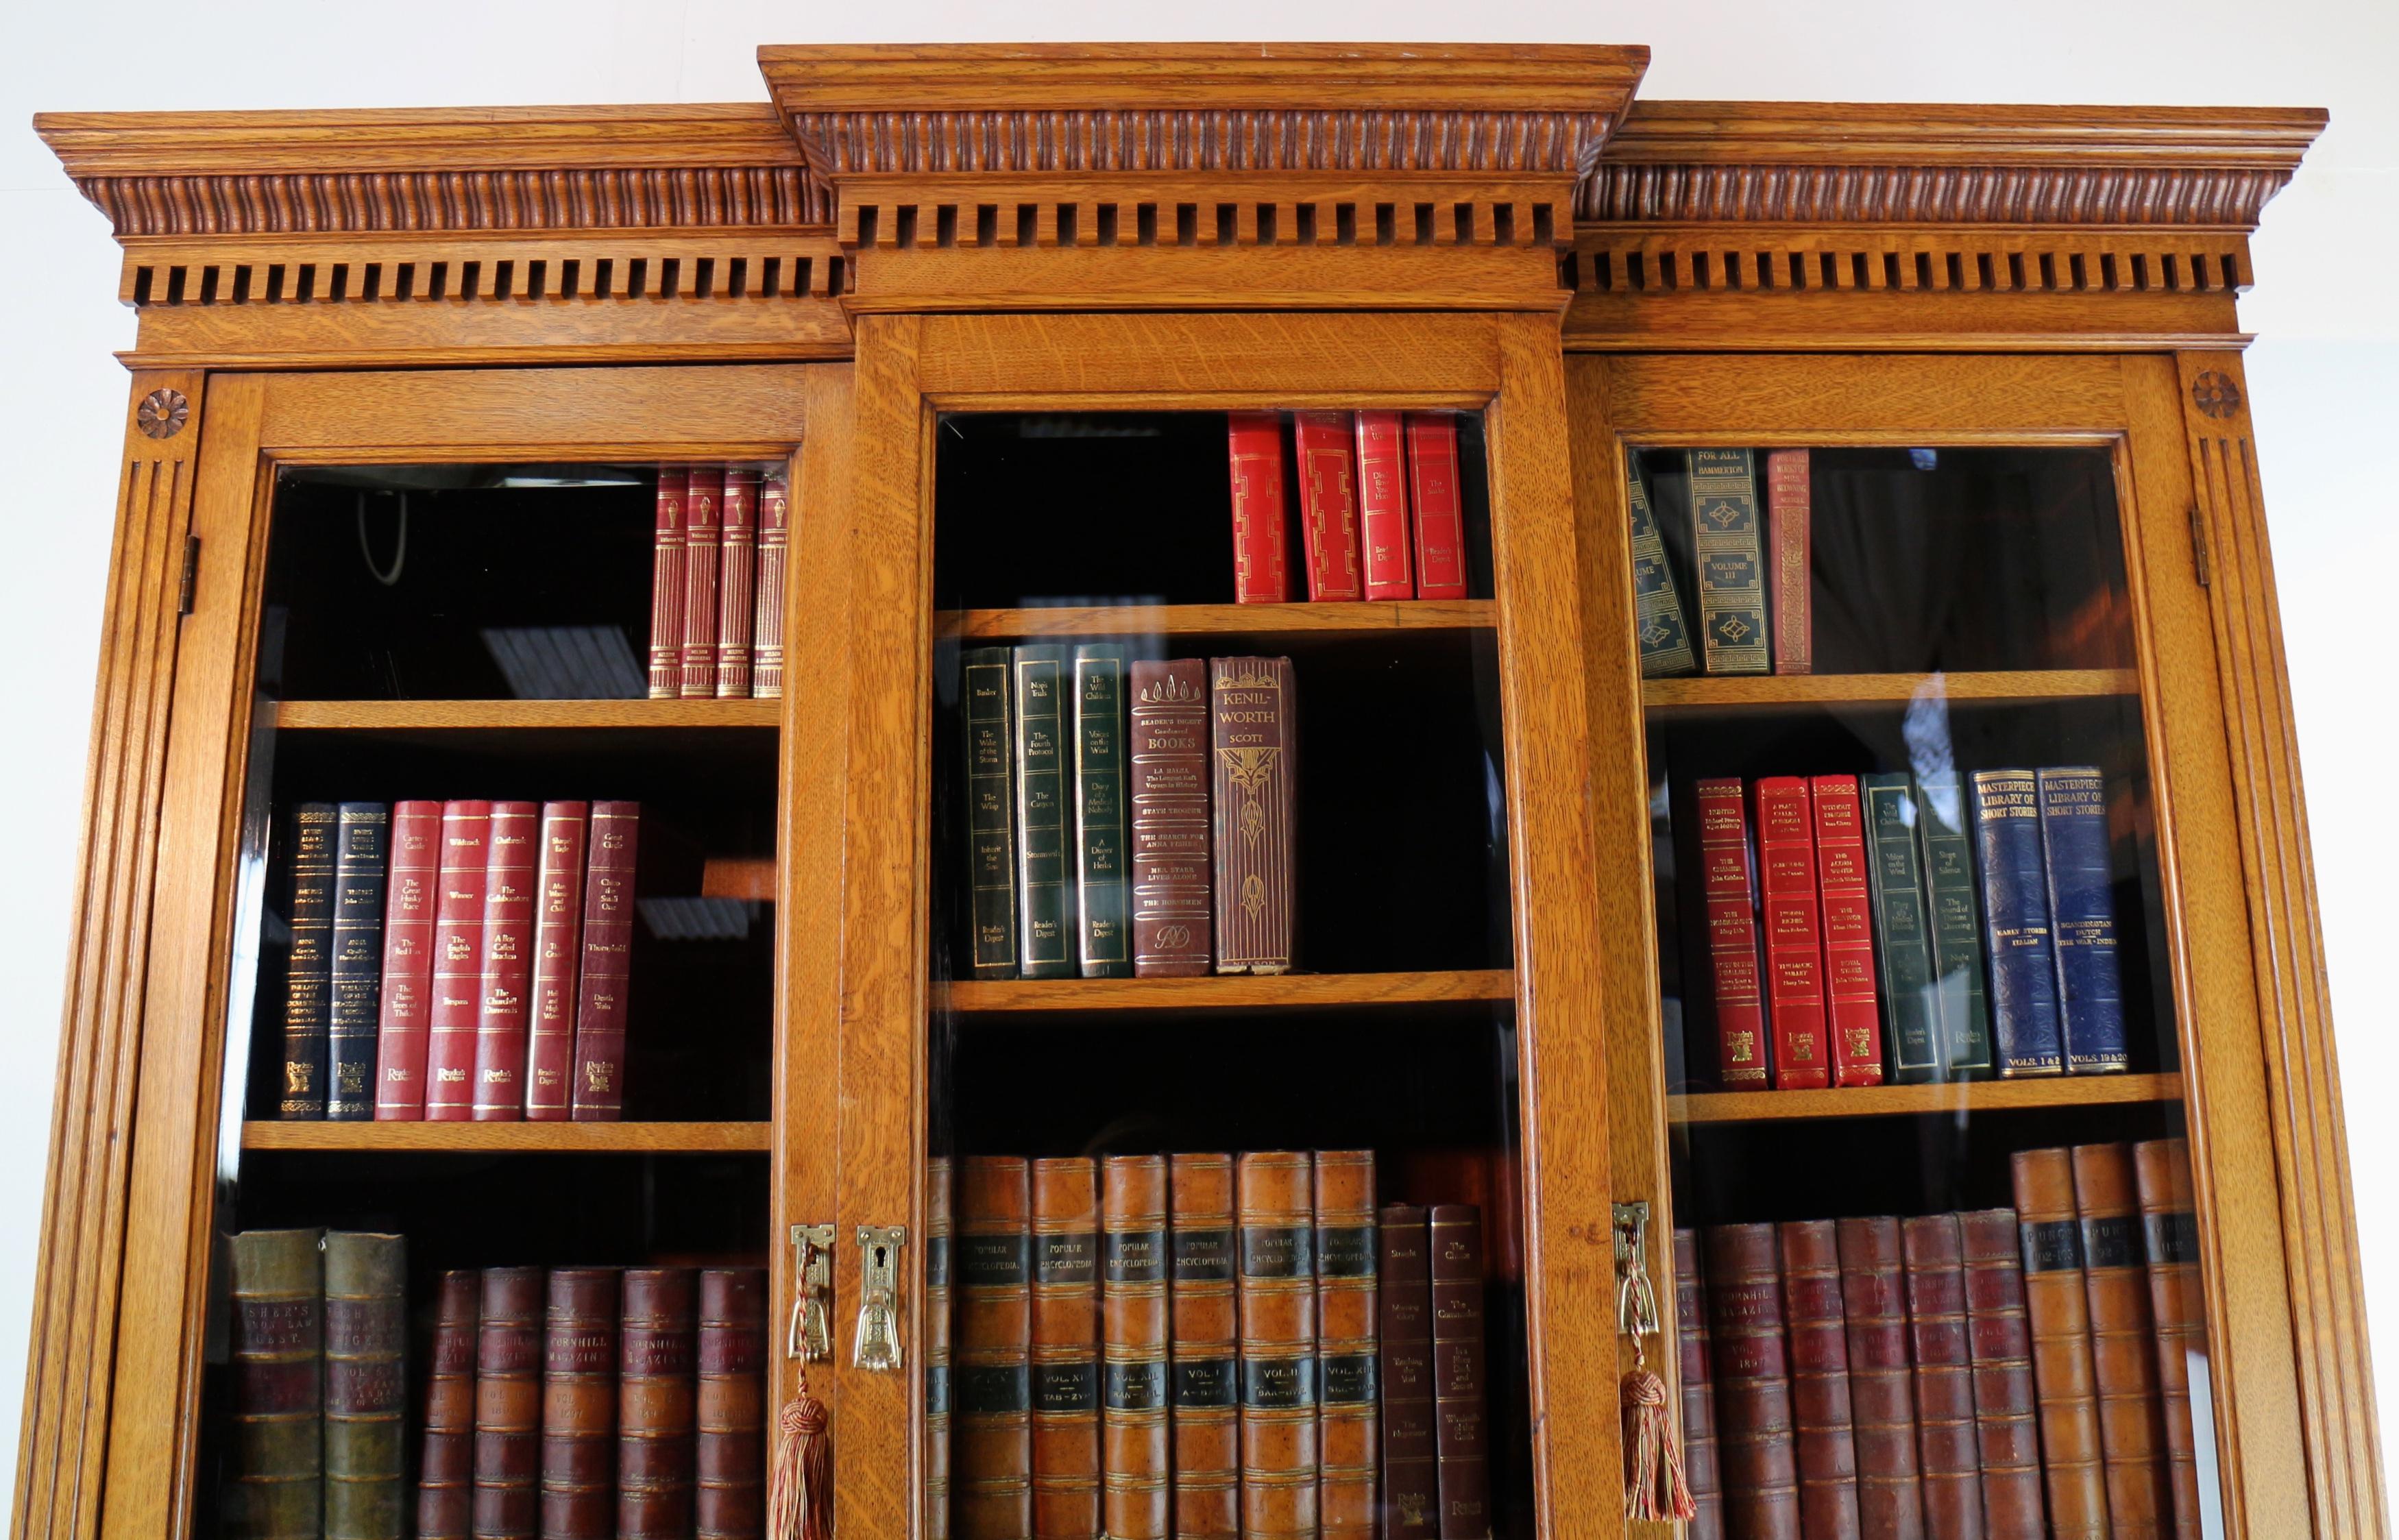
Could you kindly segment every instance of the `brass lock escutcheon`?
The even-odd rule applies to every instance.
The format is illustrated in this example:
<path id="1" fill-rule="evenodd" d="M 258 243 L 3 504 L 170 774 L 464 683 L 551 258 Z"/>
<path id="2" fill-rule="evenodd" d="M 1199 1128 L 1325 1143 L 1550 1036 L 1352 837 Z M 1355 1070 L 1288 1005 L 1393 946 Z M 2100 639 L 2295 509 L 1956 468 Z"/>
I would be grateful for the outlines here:
<path id="1" fill-rule="evenodd" d="M 831 1360 L 830 1313 L 832 1306 L 832 1276 L 835 1226 L 829 1223 L 819 1224 L 793 1223 L 790 1227 L 790 1242 L 794 1251 L 795 1297 L 787 1334 L 786 1358 L 805 1362 L 825 1362 Z"/>
<path id="2" fill-rule="evenodd" d="M 861 1253 L 861 1299 L 853 1349 L 853 1363 L 856 1368 L 886 1372 L 897 1371 L 904 1361 L 900 1321 L 899 1272 L 900 1253 L 906 1241 L 906 1227 L 860 1224 L 855 1235 Z"/>

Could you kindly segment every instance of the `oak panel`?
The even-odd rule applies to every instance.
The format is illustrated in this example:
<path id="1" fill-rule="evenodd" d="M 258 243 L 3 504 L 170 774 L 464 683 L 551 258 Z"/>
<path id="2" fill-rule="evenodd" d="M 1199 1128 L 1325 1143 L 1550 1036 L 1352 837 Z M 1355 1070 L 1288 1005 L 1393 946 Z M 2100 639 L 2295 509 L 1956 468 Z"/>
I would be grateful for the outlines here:
<path id="1" fill-rule="evenodd" d="M 1095 309 L 1193 310 L 1231 305 L 1243 309 L 1556 310 L 1569 296 L 1559 285 L 1557 254 L 1547 247 L 1461 245 L 1388 248 L 1366 246 L 1132 246 L 874 250 L 860 257 L 849 304 L 853 312 Z"/>
<path id="2" fill-rule="evenodd" d="M 731 365 L 716 368 L 601 369 L 295 373 L 274 376 L 260 429 L 265 450 L 286 457 L 366 461 L 433 455 L 523 461 L 591 455 L 728 457 L 786 453 L 804 437 L 805 399 L 798 370 L 791 366 Z"/>
<path id="3" fill-rule="evenodd" d="M 1470 600 L 1310 603 L 1103 606 L 1071 606 L 936 612 L 936 637 L 983 640 L 1058 636 L 1232 636 L 1265 639 L 1295 639 L 1314 636 L 1481 629 L 1496 626 L 1497 610 L 1492 601 Z"/>
<path id="4" fill-rule="evenodd" d="M 1907 701 L 1925 692 L 1956 700 L 2022 701 L 2137 695 L 2140 682 L 2136 669 L 2040 669 L 1919 673 L 1725 676 L 1644 680 L 1641 688 L 1642 704 L 1650 709 L 1700 710 L 1745 706 L 1841 705 Z"/>
<path id="5" fill-rule="evenodd" d="M 933 1006 L 969 1015 L 990 1013 L 1123 1013 L 1233 1009 L 1287 1011 L 1315 1008 L 1513 1000 L 1516 993 L 1515 976 L 1510 969 L 1467 971 L 1330 975 L 1298 974 L 1110 979 L 952 980 L 934 993 Z"/>
<path id="6" fill-rule="evenodd" d="M 241 1141 L 244 1150 L 384 1153 L 613 1153 L 617 1154 L 765 1153 L 770 1148 L 771 1122 L 351 1122 L 253 1120 L 243 1124 Z"/>
<path id="7" fill-rule="evenodd" d="M 1907 434 L 1941 433 L 1944 443 L 2024 440 L 2025 435 L 2070 435 L 2087 441 L 2125 425 L 2121 372 L 2115 358 L 2012 354 L 1967 360 L 1920 356 L 1643 355 L 1626 357 L 1608 370 L 1608 412 L 1618 432 L 1639 444 L 1656 436 L 1705 434 L 1716 442 L 1755 443 L 1769 438 L 1793 444 L 1846 441 L 1904 442 Z"/>
<path id="8" fill-rule="evenodd" d="M 1677 1124 L 1823 1119 L 1981 1112 L 2182 1101 L 2182 1085 L 2178 1074 L 2150 1074 L 1883 1086 L 1821 1090 L 1782 1090 L 1698 1094 L 1667 1097 L 1668 1120 Z"/>
<path id="9" fill-rule="evenodd" d="M 943 405 L 977 396 L 1165 393 L 1220 399 L 1219 405 L 1283 406 L 1303 395 L 1319 400 L 1371 395 L 1393 404 L 1474 405 L 1497 388 L 1498 362 L 1487 321 L 1468 315 L 1161 314 L 1132 316 L 936 316 L 925 319 L 926 357 L 923 390 Z"/>
<path id="10" fill-rule="evenodd" d="M 275 704 L 275 727 L 290 731 L 343 730 L 469 729 L 772 728 L 781 722 L 783 703 L 780 699 L 671 700 L 624 699 L 562 700 L 473 699 L 466 700 L 287 700 Z"/>

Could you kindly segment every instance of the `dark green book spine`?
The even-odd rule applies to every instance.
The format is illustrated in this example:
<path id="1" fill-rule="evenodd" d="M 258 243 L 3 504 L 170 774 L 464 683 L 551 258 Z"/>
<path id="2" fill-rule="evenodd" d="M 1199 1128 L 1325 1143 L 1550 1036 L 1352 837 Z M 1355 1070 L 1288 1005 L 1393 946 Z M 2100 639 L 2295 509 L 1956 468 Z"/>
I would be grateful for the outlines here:
<path id="1" fill-rule="evenodd" d="M 1916 826 L 1918 817 L 1911 777 L 1904 771 L 1861 777 L 1872 858 L 1870 864 L 1877 957 L 1889 1044 L 1891 1079 L 1899 1085 L 1942 1080 L 1947 1068 L 1942 1056 L 1933 986 L 1925 898 Z"/>
<path id="2" fill-rule="evenodd" d="M 1975 870 L 1960 777 L 1953 770 L 1921 777 L 1918 800 L 1918 824 L 1927 893 L 1935 1000 L 1944 1058 L 1952 1079 L 1985 1079 L 1993 1074 L 1989 1009 L 1985 977 L 1982 925 Z"/>
<path id="3" fill-rule="evenodd" d="M 233 1489 L 227 1495 L 226 1531 L 243 1540 L 316 1540 L 322 1534 L 323 1287 L 320 1230 L 245 1231 L 230 1238 Z"/>
<path id="4" fill-rule="evenodd" d="M 1012 979 L 1019 973 L 1015 840 L 1014 720 L 1010 650 L 1005 646 L 969 650 L 962 655 L 962 693 L 966 743 L 970 949 L 970 974 L 977 979 Z"/>
<path id="5" fill-rule="evenodd" d="M 1679 595 L 1674 584 L 1664 544 L 1640 473 L 1637 451 L 1626 451 L 1627 494 L 1631 529 L 1630 548 L 1635 602 L 1634 620 L 1643 677 L 1661 677 L 1692 673 L 1696 666 Z"/>
<path id="6" fill-rule="evenodd" d="M 1070 650 L 1058 644 L 1035 644 L 1013 649 L 1017 909 L 1021 976 L 1029 979 L 1077 976 L 1071 831 L 1071 763 L 1064 742 L 1072 723 L 1065 701 L 1072 685 Z"/>
<path id="7" fill-rule="evenodd" d="M 290 938 L 284 1002 L 282 1081 L 278 1104 L 278 1116 L 291 1120 L 322 1119 L 326 1114 L 331 993 L 331 975 L 337 835 L 337 808 L 332 803 L 302 803 L 294 812 L 289 916 Z"/>
<path id="8" fill-rule="evenodd" d="M 409 1398 L 404 1357 L 408 1330 L 405 1239 L 399 1236 L 330 1231 L 324 1238 L 324 1534 L 327 1540 L 401 1540 L 403 1533 L 404 1418 Z"/>
<path id="9" fill-rule="evenodd" d="M 1765 598 L 1762 532 L 1754 451 L 1700 449 L 1689 453 L 1689 485 L 1699 612 L 1706 672 L 1711 675 L 1765 673 L 1771 668 Z"/>
<path id="10" fill-rule="evenodd" d="M 1085 978 L 1132 977 L 1127 891 L 1128 857 L 1124 764 L 1125 707 L 1123 650 L 1113 644 L 1089 644 L 1075 648 L 1073 680 L 1075 842 L 1079 972 Z"/>

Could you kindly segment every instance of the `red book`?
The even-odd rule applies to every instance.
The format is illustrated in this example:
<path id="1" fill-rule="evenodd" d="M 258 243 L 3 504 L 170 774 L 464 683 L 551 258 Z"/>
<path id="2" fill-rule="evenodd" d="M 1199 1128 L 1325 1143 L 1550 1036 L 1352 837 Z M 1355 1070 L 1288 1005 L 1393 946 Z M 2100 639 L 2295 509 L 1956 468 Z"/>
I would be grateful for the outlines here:
<path id="1" fill-rule="evenodd" d="M 1809 453 L 1805 450 L 1772 451 L 1767 457 L 1769 580 L 1773 671 L 1782 676 L 1811 673 Z"/>
<path id="2" fill-rule="evenodd" d="M 1461 482 L 1455 416 L 1449 412 L 1407 412 L 1405 419 L 1408 467 L 1416 552 L 1416 599 L 1462 599 L 1468 597 Z"/>
<path id="3" fill-rule="evenodd" d="M 424 1116 L 436 921 L 441 848 L 442 804 L 437 801 L 401 801 L 393 805 L 378 1036 L 376 1119 L 417 1121 Z"/>
<path id="4" fill-rule="evenodd" d="M 1287 559 L 1287 527 L 1284 503 L 1282 439 L 1279 414 L 1271 412 L 1236 412 L 1227 414 L 1236 569 L 1236 601 L 1244 603 L 1285 602 L 1291 598 Z"/>
<path id="5" fill-rule="evenodd" d="M 535 900 L 539 845 L 539 805 L 531 802 L 504 801 L 492 804 L 482 930 L 481 994 L 477 1021 L 473 1114 L 477 1121 L 521 1120 L 525 1103 L 524 1079 L 527 1061 Z"/>
<path id="6" fill-rule="evenodd" d="M 528 1120 L 562 1120 L 569 1117 L 581 955 L 582 889 L 590 808 L 584 802 L 551 802 L 543 805 L 533 949 L 529 1058 L 524 1114 Z"/>
<path id="7" fill-rule="evenodd" d="M 1774 1084 L 1776 1088 L 1826 1088 L 1831 1083 L 1826 1044 L 1826 1012 L 1823 988 L 1822 923 L 1810 802 L 1807 780 L 1795 776 L 1760 778 L 1755 786 L 1765 939 L 1767 992 L 1774 1031 Z"/>
<path id="8" fill-rule="evenodd" d="M 1784 1222 L 1778 1226 L 1802 1530 L 1812 1540 L 1862 1540 L 1853 1403 L 1836 1223 L 1829 1220 Z"/>
<path id="9" fill-rule="evenodd" d="M 784 619 L 786 562 L 789 536 L 787 474 L 778 469 L 763 476 L 759 490 L 753 669 L 752 694 L 754 698 L 779 698 L 782 696 L 785 660 Z"/>
<path id="10" fill-rule="evenodd" d="M 633 802 L 595 802 L 591 806 L 582 918 L 582 963 L 572 1091 L 572 1119 L 578 1121 L 616 1121 L 622 1113 L 630 953 L 633 920 L 639 804 Z"/>
<path id="11" fill-rule="evenodd" d="M 1355 414 L 1360 518 L 1364 551 L 1364 598 L 1374 601 L 1412 599 L 1415 595 L 1405 460 L 1401 412 L 1385 411 L 1362 411 Z"/>
<path id="12" fill-rule="evenodd" d="M 684 519 L 688 473 L 682 467 L 663 467 L 658 471 L 654 556 L 653 610 L 649 658 L 648 693 L 649 698 L 675 698 L 680 693 L 685 563 Z"/>
<path id="13" fill-rule="evenodd" d="M 482 800 L 462 800 L 443 804 L 432 965 L 429 1040 L 424 1098 L 425 1118 L 436 1121 L 468 1120 L 473 1113 L 473 1081 L 481 987 L 481 935 L 484 909 L 488 838 L 493 804 Z"/>
<path id="14" fill-rule="evenodd" d="M 723 466 L 695 466 L 690 469 L 684 509 L 684 574 L 682 665 L 679 693 L 684 698 L 712 698 L 716 695 L 717 639 L 725 473 Z"/>
<path id="15" fill-rule="evenodd" d="M 1294 439 L 1298 463 L 1304 554 L 1308 565 L 1308 599 L 1320 601 L 1357 601 L 1363 598 L 1351 412 L 1333 411 L 1302 411 L 1294 413 Z"/>
<path id="16" fill-rule="evenodd" d="M 719 698 L 748 698 L 752 696 L 755 577 L 758 533 L 759 472 L 749 468 L 728 466 L 725 473 L 715 693 Z"/>
<path id="17" fill-rule="evenodd" d="M 1742 784 L 1739 779 L 1715 779 L 1697 783 L 1703 892 L 1715 986 L 1715 1001 L 1720 1049 L 1719 1080 L 1721 1089 L 1763 1088 L 1769 1084 L 1769 1065 Z"/>
<path id="18" fill-rule="evenodd" d="M 1853 776 L 1819 776 L 1810 782 L 1823 927 L 1824 991 L 1827 1002 L 1834 1085 L 1841 1087 L 1870 1087 L 1884 1083 L 1884 1069 L 1873 938 L 1873 917 L 1859 782 Z"/>

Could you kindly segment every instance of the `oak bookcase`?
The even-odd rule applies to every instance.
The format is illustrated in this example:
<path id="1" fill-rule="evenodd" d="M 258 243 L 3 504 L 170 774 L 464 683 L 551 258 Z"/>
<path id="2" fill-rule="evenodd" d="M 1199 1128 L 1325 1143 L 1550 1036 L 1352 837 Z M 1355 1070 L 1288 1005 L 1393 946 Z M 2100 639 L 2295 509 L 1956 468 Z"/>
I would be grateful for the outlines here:
<path id="1" fill-rule="evenodd" d="M 1649 1203 L 1647 1271 L 1671 1300 L 1669 1224 L 1861 1212 L 1862 1165 L 1939 1147 L 1952 1172 L 1910 1191 L 1933 1209 L 2003 1202 L 2005 1153 L 2036 1143 L 2187 1132 L 2199 1192 L 2216 1484 L 2225 1534 L 2372 1536 L 2385 1526 L 2338 1078 L 2234 294 L 2251 281 L 2246 236 L 2325 119 L 2315 111 L 1635 101 L 1646 48 L 1267 46 L 762 47 L 767 102 L 709 106 L 44 115 L 36 126 L 125 248 L 121 299 L 137 312 L 14 1521 L 25 1540 L 166 1540 L 221 1528 L 210 1493 L 224 1233 L 277 1212 L 340 1225 L 416 1217 L 423 1266 L 706 1252 L 769 1263 L 777 1322 L 793 1301 L 792 1225 L 835 1223 L 830 1401 L 841 1535 L 936 1535 L 917 1332 L 928 1161 L 1013 1136 L 1073 1154 L 1140 1074 L 1208 1060 L 1215 1112 L 1159 1114 L 1220 1146 L 1315 1134 L 1288 1081 L 1322 1075 L 1327 1132 L 1407 1152 L 1430 1092 L 1405 1088 L 1413 1054 L 1482 1098 L 1521 1256 L 1498 1412 L 1501 1533 L 1647 1533 L 1622 1518 L 1612 1204 Z M 1652 825 L 1668 762 L 1787 742 L 1792 771 L 1846 767 L 1927 693 L 2010 745 L 2082 734 L 2130 778 L 2146 970 L 2132 1074 L 1824 1091 L 1724 1091 L 1676 1038 L 1670 837 Z M 291 795 L 417 795 L 392 764 L 432 783 L 622 773 L 769 917 L 739 976 L 756 1012 L 702 1040 L 690 1093 L 620 1124 L 286 1124 L 246 1103 L 269 817 Z M 1403 777 L 1423 746 L 1480 736 L 1498 821 L 1476 833 L 1448 780 L 1380 832 L 1457 891 L 1418 957 L 1375 936 L 1428 898 L 1321 869 L 1301 901 L 1362 965 L 1265 978 L 953 982 L 946 962 L 941 681 L 961 643 L 1104 636 L 1198 652 L 1287 652 L 1370 707 L 1375 735 L 1317 757 Z M 273 542 L 300 505 L 440 469 L 790 458 L 794 497 L 788 692 L 780 702 L 505 699 L 429 668 L 336 699 L 270 678 L 267 630 L 331 575 L 278 568 Z M 1893 454 L 2078 453 L 2101 467 L 2104 645 L 1901 657 L 1810 674 L 1642 679 L 1628 582 L 1627 456 L 1715 447 L 1811 448 L 1869 478 Z M 1446 409 L 1480 414 L 1487 567 L 1470 601 L 1239 607 L 1223 574 L 1112 569 L 1092 588 L 997 593 L 939 557 L 1049 529 L 983 472 L 942 472 L 947 418 L 1064 422 L 1309 406 Z M 860 1224 L 901 1225 L 902 1373 L 852 1368 Z M 548 1221 L 531 1259 L 467 1195 L 571 1212 L 647 1183 L 689 1199 L 681 1235 Z M 1738 1213 L 1692 1173 L 1746 1160 L 1786 1171 Z M 1105 519 L 1183 518 L 1165 476 L 1118 481 Z M 570 540 L 549 585 L 627 577 Z"/>

